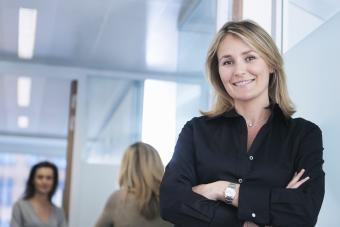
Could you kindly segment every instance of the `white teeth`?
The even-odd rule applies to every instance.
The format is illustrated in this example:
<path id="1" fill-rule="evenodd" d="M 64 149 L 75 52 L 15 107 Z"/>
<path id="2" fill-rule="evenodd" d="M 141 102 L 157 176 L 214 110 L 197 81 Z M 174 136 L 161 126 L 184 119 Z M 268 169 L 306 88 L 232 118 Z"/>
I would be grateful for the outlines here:
<path id="1" fill-rule="evenodd" d="M 254 80 L 252 79 L 248 80 L 245 80 L 234 83 L 232 83 L 236 86 L 242 86 L 250 83 Z"/>

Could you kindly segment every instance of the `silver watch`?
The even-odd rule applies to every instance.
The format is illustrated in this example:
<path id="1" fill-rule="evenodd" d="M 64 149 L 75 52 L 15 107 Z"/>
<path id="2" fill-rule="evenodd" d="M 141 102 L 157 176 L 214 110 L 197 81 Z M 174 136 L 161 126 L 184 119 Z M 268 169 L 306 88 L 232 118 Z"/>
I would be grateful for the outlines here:
<path id="1" fill-rule="evenodd" d="M 234 183 L 229 183 L 229 184 L 226 188 L 224 192 L 225 202 L 228 204 L 232 204 L 232 202 L 234 199 L 236 195 L 236 184 Z"/>

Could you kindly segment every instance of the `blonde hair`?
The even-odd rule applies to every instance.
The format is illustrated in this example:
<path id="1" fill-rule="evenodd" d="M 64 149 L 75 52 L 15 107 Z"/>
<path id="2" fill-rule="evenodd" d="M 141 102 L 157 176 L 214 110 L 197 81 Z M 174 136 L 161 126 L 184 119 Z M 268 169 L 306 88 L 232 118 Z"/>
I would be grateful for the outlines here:
<path id="1" fill-rule="evenodd" d="M 119 179 L 119 184 L 125 193 L 125 199 L 128 193 L 133 193 L 136 197 L 139 211 L 145 218 L 150 220 L 153 219 L 159 215 L 159 191 L 160 185 L 164 172 L 164 167 L 158 153 L 155 148 L 148 144 L 140 142 L 137 142 L 128 147 L 124 154 L 120 168 Z"/>
<path id="2" fill-rule="evenodd" d="M 220 77 L 219 73 L 217 52 L 220 44 L 228 33 L 238 37 L 256 50 L 266 63 L 273 71 L 270 76 L 268 91 L 270 103 L 277 103 L 286 117 L 291 116 L 295 111 L 294 106 L 289 97 L 286 84 L 286 78 L 283 66 L 283 60 L 274 42 L 268 33 L 262 28 L 254 22 L 249 20 L 235 21 L 228 22 L 222 27 L 216 35 L 208 51 L 206 59 L 206 73 L 208 79 L 215 91 L 215 102 L 211 110 L 207 112 L 201 112 L 205 115 L 211 117 L 216 116 L 228 111 L 234 107 L 233 99 L 226 91 Z"/>

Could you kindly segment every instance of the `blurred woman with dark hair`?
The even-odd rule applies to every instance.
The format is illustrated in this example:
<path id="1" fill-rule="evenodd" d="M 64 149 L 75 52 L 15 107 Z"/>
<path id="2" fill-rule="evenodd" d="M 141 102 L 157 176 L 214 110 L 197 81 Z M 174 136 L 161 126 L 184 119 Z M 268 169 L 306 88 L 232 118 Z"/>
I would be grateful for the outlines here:
<path id="1" fill-rule="evenodd" d="M 53 204 L 52 198 L 57 188 L 58 182 L 58 169 L 53 163 L 46 161 L 38 163 L 31 168 L 28 180 L 27 179 L 26 189 L 23 198 L 15 203 L 12 212 L 12 218 L 10 223 L 10 227 L 66 227 L 67 226 L 64 214 L 62 210 Z"/>
<path id="2" fill-rule="evenodd" d="M 166 222 L 160 218 L 159 207 L 159 191 L 160 183 L 162 179 L 164 171 L 164 167 L 157 150 L 150 145 L 142 142 L 138 142 L 128 147 L 124 154 L 120 168 L 119 181 L 120 189 L 112 194 L 108 200 L 104 209 L 95 227 L 110 227 L 108 226 L 122 227 L 127 226 L 132 227 L 136 226 L 161 227 L 171 226 L 171 224 Z"/>

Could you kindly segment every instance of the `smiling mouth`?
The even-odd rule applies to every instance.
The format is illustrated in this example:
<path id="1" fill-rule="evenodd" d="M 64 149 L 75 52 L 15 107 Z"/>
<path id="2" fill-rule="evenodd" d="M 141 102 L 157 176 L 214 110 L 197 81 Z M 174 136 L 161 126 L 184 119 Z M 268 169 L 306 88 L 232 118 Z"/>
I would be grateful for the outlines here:
<path id="1" fill-rule="evenodd" d="M 235 86 L 244 86 L 254 81 L 256 79 L 251 79 L 247 80 L 244 80 L 233 83 L 231 83 Z"/>

